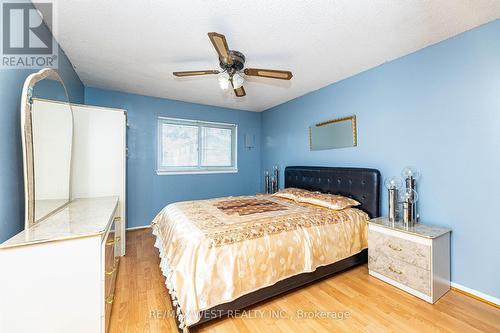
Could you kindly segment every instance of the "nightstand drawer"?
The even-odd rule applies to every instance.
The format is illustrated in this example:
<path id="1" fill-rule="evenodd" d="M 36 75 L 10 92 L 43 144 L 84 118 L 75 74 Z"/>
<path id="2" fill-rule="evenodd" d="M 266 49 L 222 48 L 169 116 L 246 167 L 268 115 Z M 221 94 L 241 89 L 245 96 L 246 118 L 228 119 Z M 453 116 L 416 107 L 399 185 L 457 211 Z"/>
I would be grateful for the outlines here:
<path id="1" fill-rule="evenodd" d="M 429 296 L 431 295 L 430 284 L 431 278 L 430 271 L 407 263 L 392 257 L 388 257 L 383 254 L 373 255 L 370 252 L 369 257 L 369 270 L 376 272 L 424 294 Z"/>
<path id="2" fill-rule="evenodd" d="M 388 257 L 393 258 L 426 270 L 430 270 L 431 262 L 430 258 L 431 256 L 431 247 L 427 245 L 400 238 L 373 230 L 369 230 L 369 235 L 368 239 L 369 247 L 369 251 L 378 256 L 375 252 L 379 252 Z"/>

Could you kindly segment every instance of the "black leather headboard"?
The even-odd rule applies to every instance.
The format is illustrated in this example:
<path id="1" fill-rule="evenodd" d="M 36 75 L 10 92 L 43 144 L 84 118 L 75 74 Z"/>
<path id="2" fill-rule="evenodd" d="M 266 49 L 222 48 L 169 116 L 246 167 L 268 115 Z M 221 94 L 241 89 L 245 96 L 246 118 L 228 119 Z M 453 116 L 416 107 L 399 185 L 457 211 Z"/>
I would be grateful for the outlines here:
<path id="1" fill-rule="evenodd" d="M 327 167 L 305 166 L 290 166 L 285 168 L 285 188 L 292 187 L 299 188 L 326 193 L 337 194 L 353 198 L 362 204 L 357 207 L 368 213 L 371 218 L 380 217 L 380 173 L 377 169 L 359 168 Z"/>

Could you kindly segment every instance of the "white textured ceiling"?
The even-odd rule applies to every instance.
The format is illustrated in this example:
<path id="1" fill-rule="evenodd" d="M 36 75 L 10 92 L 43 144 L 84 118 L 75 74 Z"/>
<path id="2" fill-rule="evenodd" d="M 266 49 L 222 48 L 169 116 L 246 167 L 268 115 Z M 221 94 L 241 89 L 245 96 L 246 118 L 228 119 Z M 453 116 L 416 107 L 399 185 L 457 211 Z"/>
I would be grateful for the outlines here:
<path id="1" fill-rule="evenodd" d="M 253 111 L 261 111 L 450 37 L 500 17 L 500 0 L 254 0 L 250 1 L 184 0 L 58 0 L 55 37 L 67 54 L 85 85 L 145 95 Z M 226 36 L 230 48 L 245 53 L 247 67 L 291 70 L 295 76 L 289 81 L 260 78 L 247 78 L 245 85 L 247 96 L 238 99 L 230 92 L 220 91 L 216 76 L 188 78 L 173 78 L 172 71 L 219 69 L 217 55 L 206 34 L 212 30 Z"/>

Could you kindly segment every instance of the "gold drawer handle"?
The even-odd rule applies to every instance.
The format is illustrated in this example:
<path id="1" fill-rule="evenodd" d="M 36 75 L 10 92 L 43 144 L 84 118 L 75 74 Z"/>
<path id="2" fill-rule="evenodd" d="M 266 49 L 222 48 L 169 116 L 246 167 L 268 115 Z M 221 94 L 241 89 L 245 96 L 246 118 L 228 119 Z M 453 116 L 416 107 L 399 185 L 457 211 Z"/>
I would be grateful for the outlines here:
<path id="1" fill-rule="evenodd" d="M 388 247 L 395 251 L 402 251 L 402 248 L 395 246 L 391 244 L 387 245 L 390 246 Z"/>
<path id="2" fill-rule="evenodd" d="M 118 266 L 119 262 L 119 257 L 116 257 L 114 260 L 114 265 L 112 270 L 110 271 L 106 271 L 105 274 L 108 275 L 112 275 L 116 270 Z"/>
<path id="3" fill-rule="evenodd" d="M 390 271 L 400 275 L 403 274 L 402 271 L 395 269 L 390 266 L 388 268 Z"/>
<path id="4" fill-rule="evenodd" d="M 109 296 L 108 298 L 106 298 L 105 302 L 108 304 L 112 304 L 114 301 L 114 295 Z"/>
<path id="5" fill-rule="evenodd" d="M 120 236 L 117 236 L 115 237 L 111 240 L 106 243 L 107 247 L 108 246 L 112 245 L 120 241 Z"/>
<path id="6" fill-rule="evenodd" d="M 121 221 L 121 217 L 117 216 L 112 219 L 114 220 L 112 221 L 117 222 Z"/>

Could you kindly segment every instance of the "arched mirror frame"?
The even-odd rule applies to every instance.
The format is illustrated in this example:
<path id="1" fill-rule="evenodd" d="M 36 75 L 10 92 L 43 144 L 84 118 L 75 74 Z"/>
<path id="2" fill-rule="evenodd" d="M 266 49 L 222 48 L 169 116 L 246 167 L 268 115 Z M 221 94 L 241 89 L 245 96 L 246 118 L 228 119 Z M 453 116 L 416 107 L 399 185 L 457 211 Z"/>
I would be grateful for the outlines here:
<path id="1" fill-rule="evenodd" d="M 36 73 L 29 75 L 25 81 L 21 97 L 21 124 L 24 179 L 25 203 L 25 230 L 36 224 L 35 215 L 35 186 L 33 136 L 32 118 L 33 96 L 33 88 L 35 84 L 45 79 L 50 79 L 60 82 L 64 90 L 71 114 L 73 120 L 73 113 L 67 90 L 63 80 L 56 71 L 50 68 L 45 68 Z M 71 201 L 71 180 L 69 180 L 69 186 L 68 201 Z M 70 171 L 71 169 L 71 160 L 70 162 Z"/>

